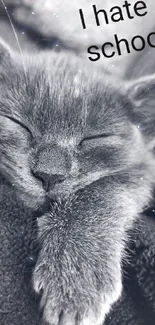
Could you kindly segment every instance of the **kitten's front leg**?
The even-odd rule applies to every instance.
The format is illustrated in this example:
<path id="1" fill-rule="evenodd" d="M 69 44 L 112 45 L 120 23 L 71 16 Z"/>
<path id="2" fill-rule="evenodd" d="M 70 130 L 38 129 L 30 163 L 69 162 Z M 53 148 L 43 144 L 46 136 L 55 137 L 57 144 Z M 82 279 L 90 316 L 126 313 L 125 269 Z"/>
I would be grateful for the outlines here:
<path id="1" fill-rule="evenodd" d="M 42 246 L 35 270 L 33 279 L 36 292 L 42 292 L 41 306 L 44 311 L 44 319 L 51 325 L 102 325 L 106 315 L 109 311 L 112 305 L 117 301 L 121 294 L 122 285 L 121 282 L 121 250 L 120 229 L 119 230 L 113 228 L 113 232 L 116 236 L 110 236 L 106 223 L 103 224 L 98 225 L 92 221 L 87 222 L 83 219 L 76 221 L 72 224 L 69 223 L 69 219 L 59 219 L 58 215 L 48 214 L 39 219 L 39 223 L 40 239 Z"/>

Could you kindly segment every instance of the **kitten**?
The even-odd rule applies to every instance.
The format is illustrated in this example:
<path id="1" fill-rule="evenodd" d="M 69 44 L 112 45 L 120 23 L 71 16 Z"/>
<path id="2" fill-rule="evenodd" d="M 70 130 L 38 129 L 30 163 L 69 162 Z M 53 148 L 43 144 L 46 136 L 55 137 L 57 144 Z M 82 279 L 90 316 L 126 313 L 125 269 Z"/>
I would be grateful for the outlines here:
<path id="1" fill-rule="evenodd" d="M 121 294 L 122 287 L 121 262 L 124 255 L 124 248 L 127 237 L 127 230 L 132 227 L 134 221 L 151 199 L 155 173 L 155 165 L 152 151 L 154 134 L 148 132 L 155 119 L 154 109 L 153 90 L 155 83 L 154 77 L 138 81 L 133 84 L 125 85 L 124 89 L 99 73 L 92 64 L 88 64 L 72 55 L 61 54 L 41 53 L 30 57 L 26 55 L 22 58 L 9 49 L 5 44 L 1 41 L 0 53 L 0 171 L 26 205 L 35 209 L 46 206 L 49 210 L 38 219 L 38 240 L 41 248 L 33 276 L 33 285 L 36 292 L 42 293 L 41 304 L 44 320 L 50 325 L 98 325 L 102 324 L 113 303 L 117 301 Z"/>

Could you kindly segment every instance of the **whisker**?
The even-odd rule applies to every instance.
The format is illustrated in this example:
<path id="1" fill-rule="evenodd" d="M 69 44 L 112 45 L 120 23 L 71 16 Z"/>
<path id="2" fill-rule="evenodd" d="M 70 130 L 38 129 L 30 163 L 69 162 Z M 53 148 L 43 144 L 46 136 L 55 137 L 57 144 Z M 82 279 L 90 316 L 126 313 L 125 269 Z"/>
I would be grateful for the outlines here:
<path id="1" fill-rule="evenodd" d="M 27 78 L 27 74 L 26 67 L 23 54 L 22 48 L 21 48 L 18 36 L 13 23 L 7 8 L 5 4 L 4 0 L 0 0 L 3 6 L 8 18 L 12 29 L 17 43 L 21 57 L 23 66 L 24 73 L 25 75 L 26 80 Z"/>

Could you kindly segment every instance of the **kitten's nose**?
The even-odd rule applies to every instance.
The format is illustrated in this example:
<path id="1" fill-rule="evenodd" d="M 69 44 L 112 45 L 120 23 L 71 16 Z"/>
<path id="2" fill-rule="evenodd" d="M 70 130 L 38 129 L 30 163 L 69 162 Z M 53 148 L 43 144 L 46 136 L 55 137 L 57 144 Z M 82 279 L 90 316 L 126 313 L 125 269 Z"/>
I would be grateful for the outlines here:
<path id="1" fill-rule="evenodd" d="M 48 173 L 40 171 L 37 171 L 34 173 L 35 177 L 36 177 L 42 181 L 44 190 L 47 192 L 48 192 L 53 189 L 55 185 L 61 183 L 65 180 L 65 176 L 63 175 L 57 174 L 49 175 Z"/>

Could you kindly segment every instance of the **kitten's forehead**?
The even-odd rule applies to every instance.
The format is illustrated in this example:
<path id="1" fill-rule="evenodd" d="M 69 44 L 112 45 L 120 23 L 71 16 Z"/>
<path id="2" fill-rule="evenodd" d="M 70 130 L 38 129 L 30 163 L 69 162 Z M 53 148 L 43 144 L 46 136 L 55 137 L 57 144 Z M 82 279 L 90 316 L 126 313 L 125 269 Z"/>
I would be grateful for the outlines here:
<path id="1" fill-rule="evenodd" d="M 25 79 L 19 68 L 14 73 L 14 80 L 12 80 L 13 88 L 9 87 L 8 105 L 11 109 L 13 114 L 23 118 L 24 117 L 27 123 L 32 126 L 34 130 L 44 133 L 53 132 L 56 136 L 62 132 L 63 134 L 67 133 L 76 134 L 80 131 L 81 132 L 96 130 L 105 129 L 108 133 L 108 128 L 121 128 L 124 122 L 127 118 L 125 109 L 128 104 L 125 98 L 119 94 L 119 91 L 110 86 L 107 78 L 102 75 L 98 75 L 98 71 L 94 69 L 89 70 L 85 63 L 73 57 L 67 57 L 61 56 L 57 58 L 51 55 L 39 56 L 38 60 L 32 58 L 27 65 L 27 78 Z"/>

